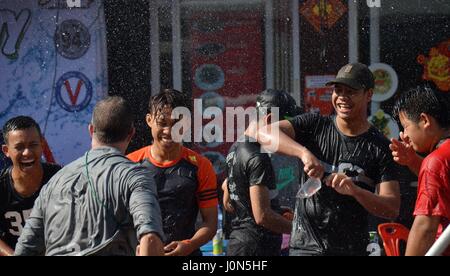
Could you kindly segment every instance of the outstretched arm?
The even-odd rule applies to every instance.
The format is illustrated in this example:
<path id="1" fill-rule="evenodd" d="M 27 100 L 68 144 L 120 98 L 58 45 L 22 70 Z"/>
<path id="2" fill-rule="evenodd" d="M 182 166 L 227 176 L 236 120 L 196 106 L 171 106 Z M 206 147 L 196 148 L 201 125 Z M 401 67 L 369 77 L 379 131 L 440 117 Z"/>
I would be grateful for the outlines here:
<path id="1" fill-rule="evenodd" d="M 271 152 L 275 152 L 300 158 L 304 165 L 304 171 L 310 177 L 322 178 L 324 171 L 324 169 L 319 160 L 305 147 L 294 140 L 295 136 L 295 131 L 291 123 L 287 120 L 283 120 L 259 129 L 253 137 L 267 150 Z"/>

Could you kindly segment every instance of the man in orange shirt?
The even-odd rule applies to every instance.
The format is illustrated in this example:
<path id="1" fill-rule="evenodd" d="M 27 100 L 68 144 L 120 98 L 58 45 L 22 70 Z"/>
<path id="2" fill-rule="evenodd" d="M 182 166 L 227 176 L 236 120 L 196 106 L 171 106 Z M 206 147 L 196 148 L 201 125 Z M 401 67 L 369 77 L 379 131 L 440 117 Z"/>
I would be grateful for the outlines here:
<path id="1" fill-rule="evenodd" d="M 217 227 L 218 206 L 216 175 L 210 161 L 199 154 L 185 147 L 181 143 L 173 141 L 171 133 L 172 128 L 178 121 L 171 118 L 172 111 L 177 107 L 185 107 L 189 109 L 191 100 L 184 94 L 172 89 L 166 89 L 151 98 L 149 104 L 149 112 L 146 116 L 146 121 L 151 130 L 153 138 L 153 144 L 140 149 L 128 155 L 129 160 L 141 163 L 149 168 L 156 182 L 163 223 L 163 229 L 166 236 L 165 246 L 166 256 L 197 256 L 201 255 L 199 248 L 214 237 Z M 199 210 L 202 218 L 202 224 L 195 231 L 195 223 Z"/>

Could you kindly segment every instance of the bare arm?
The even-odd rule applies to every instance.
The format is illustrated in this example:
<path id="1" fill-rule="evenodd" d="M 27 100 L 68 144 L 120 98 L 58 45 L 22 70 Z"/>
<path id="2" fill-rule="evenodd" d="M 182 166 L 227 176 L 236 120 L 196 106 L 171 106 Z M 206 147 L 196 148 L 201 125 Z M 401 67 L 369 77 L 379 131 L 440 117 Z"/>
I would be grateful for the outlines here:
<path id="1" fill-rule="evenodd" d="M 139 244 L 137 255 L 142 256 L 163 256 L 164 252 L 163 248 L 164 246 L 159 236 L 153 233 L 149 233 L 143 235 L 140 240 L 140 246 Z"/>
<path id="2" fill-rule="evenodd" d="M 406 256 L 424 256 L 434 243 L 436 239 L 436 235 L 438 228 L 440 217 L 434 216 L 426 216 L 420 215 L 416 216 L 408 238 L 407 246 L 406 251 Z"/>
<path id="3" fill-rule="evenodd" d="M 223 181 L 222 185 L 223 195 L 223 204 L 225 211 L 229 212 L 230 213 L 234 213 L 234 209 L 232 205 L 231 206 L 230 196 L 228 190 L 227 182 L 228 178 L 227 178 Z"/>
<path id="4" fill-rule="evenodd" d="M 169 256 L 186 256 L 190 254 L 195 250 L 199 248 L 205 244 L 213 238 L 216 232 L 217 228 L 217 222 L 218 212 L 217 207 L 212 207 L 208 208 L 200 208 L 200 211 L 203 221 L 199 228 L 194 235 L 189 241 L 174 241 L 168 245 L 164 248 L 166 252 L 170 251 L 164 255 Z"/>
<path id="5" fill-rule="evenodd" d="M 252 185 L 250 188 L 250 196 L 253 215 L 257 224 L 271 231 L 278 233 L 290 233 L 292 228 L 292 223 L 281 215 L 275 212 L 271 209 L 269 195 L 269 191 L 267 187 L 262 185 Z"/>
<path id="6" fill-rule="evenodd" d="M 355 196 L 356 200 L 368 211 L 373 215 L 384 218 L 389 219 L 394 219 L 398 217 L 399 213 L 401 200 L 400 199 L 400 192 L 399 183 L 396 181 L 390 181 L 386 182 L 379 183 L 379 193 L 375 194 L 363 189 L 359 189 L 359 192 Z"/>
<path id="7" fill-rule="evenodd" d="M 254 137 L 266 150 L 291 156 L 301 159 L 304 165 L 304 171 L 311 177 L 322 178 L 324 171 L 324 169 L 319 160 L 307 149 L 302 145 L 298 143 L 294 140 L 295 136 L 295 131 L 291 123 L 286 120 L 284 120 L 259 129 Z"/>
<path id="8" fill-rule="evenodd" d="M 14 254 L 14 250 L 10 247 L 3 241 L 0 238 L 0 256 L 12 256 Z"/>
<path id="9" fill-rule="evenodd" d="M 369 191 L 359 187 L 353 183 L 352 179 L 344 174 L 333 173 L 327 179 L 326 184 L 334 189 L 340 194 L 353 196 L 369 213 L 376 216 L 389 219 L 394 219 L 398 216 L 400 207 L 400 192 L 399 183 L 396 181 L 390 181 L 379 183 L 379 193 L 375 194 Z"/>

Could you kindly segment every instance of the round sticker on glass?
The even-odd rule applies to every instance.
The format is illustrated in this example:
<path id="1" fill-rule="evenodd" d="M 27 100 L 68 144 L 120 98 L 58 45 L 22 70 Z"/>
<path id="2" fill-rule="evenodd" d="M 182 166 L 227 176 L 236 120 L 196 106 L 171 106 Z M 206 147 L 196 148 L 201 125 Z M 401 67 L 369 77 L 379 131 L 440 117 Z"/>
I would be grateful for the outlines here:
<path id="1" fill-rule="evenodd" d="M 368 119 L 370 123 L 383 133 L 384 136 L 389 139 L 392 138 L 396 138 L 396 140 L 399 136 L 399 127 L 395 120 L 392 119 L 390 115 L 386 114 L 382 109 L 379 109 L 374 115 L 369 117 Z"/>
<path id="2" fill-rule="evenodd" d="M 373 74 L 375 79 L 375 84 L 374 93 L 371 99 L 376 102 L 381 102 L 386 100 L 393 96 L 396 91 L 398 87 L 398 77 L 396 73 L 392 67 L 386 64 L 382 63 L 376 63 L 369 66 L 369 67 Z"/>
<path id="3" fill-rule="evenodd" d="M 204 64 L 200 66 L 195 70 L 195 75 L 194 80 L 197 87 L 203 90 L 210 91 L 219 89 L 223 87 L 225 80 L 225 75 L 223 70 L 219 66 L 212 64 Z"/>

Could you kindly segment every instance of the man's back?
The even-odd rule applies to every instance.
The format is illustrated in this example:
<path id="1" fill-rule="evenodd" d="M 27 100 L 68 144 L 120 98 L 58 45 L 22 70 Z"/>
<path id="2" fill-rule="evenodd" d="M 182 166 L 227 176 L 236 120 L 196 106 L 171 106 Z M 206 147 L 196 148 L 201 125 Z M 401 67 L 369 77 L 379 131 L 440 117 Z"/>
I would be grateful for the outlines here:
<path id="1" fill-rule="evenodd" d="M 133 255 L 137 244 L 137 238 L 133 228 L 135 228 L 138 236 L 150 232 L 155 232 L 162 236 L 162 231 L 159 206 L 156 199 L 156 188 L 145 168 L 138 166 L 127 159 L 116 149 L 109 147 L 101 147 L 89 151 L 82 157 L 63 168 L 46 186 L 37 200 L 33 211 L 16 248 L 16 254 L 33 255 L 39 254 L 52 255 Z M 27 234 L 33 232 L 34 241 L 27 240 Z"/>
<path id="2" fill-rule="evenodd" d="M 270 158 L 267 153 L 262 153 L 260 145 L 256 142 L 251 142 L 247 136 L 245 142 L 237 142 L 233 144 L 227 157 L 228 180 L 227 180 L 231 203 L 234 209 L 234 217 L 232 221 L 232 228 L 228 244 L 227 255 L 232 256 L 273 256 L 280 255 L 281 245 L 281 234 L 273 232 L 265 227 L 257 223 L 254 214 L 255 210 L 251 207 L 260 204 L 251 201 L 256 199 L 250 195 L 250 190 L 256 187 L 266 187 L 269 193 L 268 198 L 271 202 L 266 204 L 274 211 L 279 211 L 279 207 L 278 200 L 275 198 L 277 194 L 275 183 L 275 176 Z M 255 212 L 261 212 L 259 209 Z"/>
<path id="3" fill-rule="evenodd" d="M 266 230 L 264 228 L 257 226 L 253 216 L 250 197 L 250 187 L 253 185 L 265 185 L 273 194 L 276 193 L 275 176 L 270 158 L 267 153 L 261 153 L 262 149 L 258 143 L 249 141 L 247 136 L 245 142 L 237 142 L 233 144 L 227 157 L 228 183 L 231 202 L 235 210 L 236 217 L 233 221 L 233 229 L 238 229 L 248 227 L 255 227 L 259 230 Z M 276 210 L 279 209 L 278 202 L 273 199 L 271 208 Z"/>

